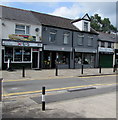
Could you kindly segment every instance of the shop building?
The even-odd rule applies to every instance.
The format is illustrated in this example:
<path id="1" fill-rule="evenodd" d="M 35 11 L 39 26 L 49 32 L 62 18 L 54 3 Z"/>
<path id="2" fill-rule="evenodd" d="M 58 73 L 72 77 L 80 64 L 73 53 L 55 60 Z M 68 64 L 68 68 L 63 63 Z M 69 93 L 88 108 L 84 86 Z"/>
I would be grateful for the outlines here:
<path id="1" fill-rule="evenodd" d="M 1 33 L 0 33 L 2 37 L 0 39 L 2 44 L 1 47 L 2 55 L 2 59 L 0 62 L 3 69 L 6 69 L 8 64 L 8 60 L 10 59 L 10 63 L 11 67 L 16 68 L 20 68 L 24 65 L 28 68 L 38 69 L 43 68 L 55 68 L 58 63 L 58 68 L 80 68 L 83 63 L 85 68 L 86 67 L 96 67 L 98 62 L 97 59 L 97 39 L 98 33 L 90 27 L 90 18 L 87 13 L 83 18 L 75 20 L 54 16 L 45 14 L 32 11 L 23 10 L 9 7 L 1 6 L 0 5 L 0 9 L 2 9 L 2 16 L 0 19 L 0 24 L 1 28 L 0 29 Z"/>
<path id="2" fill-rule="evenodd" d="M 99 36 L 97 37 L 99 37 L 98 42 L 98 51 L 99 55 L 98 53 L 99 58 L 98 56 L 99 61 L 99 65 L 102 67 L 107 68 L 113 67 L 114 63 L 114 54 L 115 50 L 114 52 L 114 46 L 116 39 L 116 35 L 115 34 L 111 34 L 99 32 Z"/>
<path id="3" fill-rule="evenodd" d="M 41 64 L 40 59 L 41 61 L 40 55 L 41 57 L 42 46 L 41 39 L 40 41 L 41 31 L 41 25 L 38 20 L 37 21 L 31 13 L 31 12 L 23 10 L 12 8 L 8 7 L 0 6 L 0 9 L 2 9 L 2 16 L 0 19 L 1 23 L 0 21 L 1 28 L 0 26 L 1 32 L 1 39 L 0 39 L 2 46 L 2 59 L 0 62 L 2 69 L 7 69 L 8 65 L 8 59 L 10 62 L 10 67 L 13 68 L 22 68 L 22 66 L 29 68 L 39 69 Z"/>

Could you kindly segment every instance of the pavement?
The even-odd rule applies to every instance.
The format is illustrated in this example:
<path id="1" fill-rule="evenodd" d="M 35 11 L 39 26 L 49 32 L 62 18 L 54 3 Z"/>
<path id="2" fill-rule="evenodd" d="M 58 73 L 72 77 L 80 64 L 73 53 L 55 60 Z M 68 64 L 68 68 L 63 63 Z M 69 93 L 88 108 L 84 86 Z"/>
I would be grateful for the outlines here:
<path id="1" fill-rule="evenodd" d="M 9 98 L 10 97 L 4 98 L 3 97 L 2 106 L 2 117 L 5 118 L 116 118 L 116 92 L 112 92 L 110 93 L 106 93 L 98 95 L 88 97 L 72 99 L 59 102 L 55 102 L 46 104 L 46 110 L 44 111 L 41 110 L 42 108 L 41 104 L 38 103 L 34 101 L 31 97 L 25 96 Z M 94 69 L 96 68 L 92 69 L 84 69 L 84 73 L 82 75 L 81 73 L 81 69 L 59 69 L 58 74 L 58 76 L 55 76 L 55 69 L 47 70 L 26 70 L 25 73 L 25 78 L 22 77 L 22 70 L 17 70 L 9 72 L 10 71 L 0 71 L 1 77 L 5 80 L 3 81 L 8 81 L 28 79 L 40 79 L 59 78 L 66 78 L 80 76 L 84 77 L 85 76 L 93 76 L 104 75 L 109 74 L 107 75 L 115 74 L 118 72 L 117 71 L 114 73 L 112 68 L 103 68 L 101 72 L 102 73 L 99 73 L 99 69 Z"/>
<path id="2" fill-rule="evenodd" d="M 70 77 L 85 76 L 101 75 L 110 74 L 115 74 L 117 73 L 113 72 L 113 68 L 102 68 L 101 73 L 99 73 L 99 69 L 97 68 L 93 68 L 89 69 L 84 69 L 83 74 L 81 74 L 81 69 L 59 69 L 58 72 L 58 76 L 55 76 L 55 69 L 35 70 L 25 70 L 25 77 L 22 77 L 22 70 L 17 70 L 13 71 L 9 72 L 11 71 L 5 71 L 7 70 L 0 71 L 0 74 L 3 79 L 7 81 L 7 80 L 11 80 L 26 79 L 47 79 L 56 78 L 60 78 L 64 77 L 66 78 Z"/>
<path id="3" fill-rule="evenodd" d="M 44 111 L 42 111 L 42 106 L 43 105 L 39 104 L 30 98 L 28 97 L 22 97 L 14 99 L 10 99 L 3 101 L 3 118 L 116 118 L 116 92 L 112 92 L 108 94 L 102 94 L 94 96 L 73 99 L 59 102 L 47 103 L 46 104 L 46 110 Z"/>

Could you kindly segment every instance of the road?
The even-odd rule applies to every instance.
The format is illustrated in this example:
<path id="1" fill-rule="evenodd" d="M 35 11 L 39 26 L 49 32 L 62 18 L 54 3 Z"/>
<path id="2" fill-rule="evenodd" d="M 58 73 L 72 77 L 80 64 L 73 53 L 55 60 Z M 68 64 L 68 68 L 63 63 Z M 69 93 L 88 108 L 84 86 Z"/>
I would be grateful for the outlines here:
<path id="1" fill-rule="evenodd" d="M 106 75 L 104 76 L 97 76 L 83 77 L 79 77 L 59 78 L 55 79 L 57 78 L 48 79 L 30 80 L 25 79 L 20 81 L 21 80 L 15 81 L 4 81 L 3 83 L 4 95 L 5 97 L 10 96 L 26 95 L 30 94 L 34 94 L 38 93 L 37 94 L 41 93 L 41 89 L 43 85 L 44 86 L 46 87 L 46 91 L 49 92 L 62 91 L 70 89 L 74 89 L 87 87 L 96 86 L 98 87 L 103 86 L 110 86 L 115 85 L 116 81 L 116 75 Z"/>

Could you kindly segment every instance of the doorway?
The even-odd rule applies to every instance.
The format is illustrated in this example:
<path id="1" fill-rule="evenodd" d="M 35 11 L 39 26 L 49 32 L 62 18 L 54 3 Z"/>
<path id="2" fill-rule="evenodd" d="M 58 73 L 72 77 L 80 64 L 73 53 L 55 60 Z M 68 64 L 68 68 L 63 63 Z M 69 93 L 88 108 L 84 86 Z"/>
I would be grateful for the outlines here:
<path id="1" fill-rule="evenodd" d="M 34 69 L 39 67 L 38 60 L 39 56 L 39 52 L 32 52 L 32 68 L 34 68 Z"/>

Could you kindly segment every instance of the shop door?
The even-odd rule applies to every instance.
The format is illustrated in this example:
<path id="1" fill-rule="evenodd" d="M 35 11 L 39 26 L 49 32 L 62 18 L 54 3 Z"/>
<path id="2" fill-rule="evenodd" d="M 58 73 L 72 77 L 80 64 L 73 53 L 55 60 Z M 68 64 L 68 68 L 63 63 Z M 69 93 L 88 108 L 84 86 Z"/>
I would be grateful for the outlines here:
<path id="1" fill-rule="evenodd" d="M 100 63 L 101 67 L 105 68 L 109 68 L 113 67 L 113 55 L 111 55 L 101 54 L 100 57 Z"/>
<path id="2" fill-rule="evenodd" d="M 32 52 L 32 68 L 38 68 L 38 55 L 39 57 L 38 53 L 39 52 Z"/>

